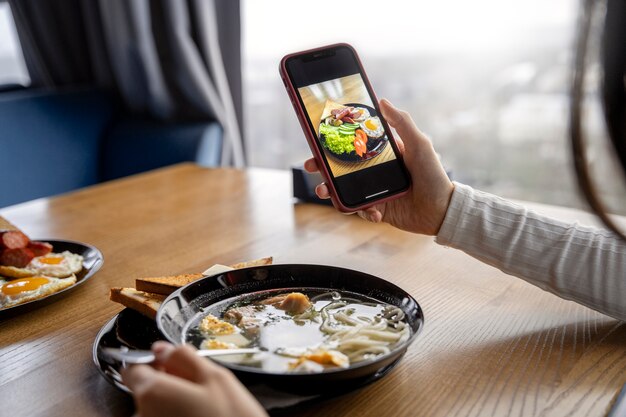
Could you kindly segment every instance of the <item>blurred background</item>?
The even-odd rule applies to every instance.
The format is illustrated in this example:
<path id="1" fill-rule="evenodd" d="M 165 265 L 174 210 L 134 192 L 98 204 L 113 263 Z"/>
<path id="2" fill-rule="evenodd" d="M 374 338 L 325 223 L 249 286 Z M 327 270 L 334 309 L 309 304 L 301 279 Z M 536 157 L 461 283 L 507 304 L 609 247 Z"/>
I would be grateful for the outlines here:
<path id="1" fill-rule="evenodd" d="M 30 84 L 30 79 L 25 64 L 24 59 L 11 12 L 9 4 L 5 2 L 0 2 L 0 85 L 15 84 L 26 86 Z"/>
<path id="2" fill-rule="evenodd" d="M 283 0 L 240 0 L 241 68 L 226 68 L 227 72 L 241 70 L 242 108 L 239 112 L 247 166 L 286 169 L 310 157 L 310 152 L 278 74 L 278 61 L 287 53 L 337 42 L 350 42 L 359 52 L 375 91 L 411 113 L 421 129 L 429 135 L 453 179 L 508 198 L 585 208 L 575 183 L 567 134 L 569 80 L 576 20 L 580 4 L 574 0 L 527 1 L 477 0 L 412 1 L 388 0 L 383 2 L 363 0 L 351 6 L 323 0 L 308 4 L 312 9 L 304 11 L 302 2 Z M 594 57 L 590 65 L 585 110 L 586 130 L 593 145 L 592 162 L 596 176 L 601 179 L 604 195 L 614 212 L 626 214 L 623 183 L 615 180 L 619 171 L 610 155 L 597 88 L 600 74 Z M 0 1 L 0 85 L 17 84 L 28 86 L 30 81 L 8 3 Z"/>
<path id="3" fill-rule="evenodd" d="M 574 0 L 527 1 L 477 0 L 412 1 L 388 0 L 384 2 L 362 1 L 355 7 L 337 6 L 336 2 L 323 0 L 315 2 L 315 11 L 303 17 L 301 6 L 287 0 L 243 0 L 242 16 L 246 143 L 249 163 L 254 166 L 285 168 L 308 157 L 310 152 L 277 73 L 277 63 L 283 54 L 321 45 L 346 41 L 358 50 L 377 96 L 386 98 L 412 114 L 419 127 L 430 136 L 446 167 L 456 180 L 505 197 L 575 207 L 587 207 L 579 196 L 571 163 L 569 140 L 567 136 L 569 86 L 575 29 L 579 3 Z M 597 178 L 615 179 L 620 171 L 607 154 L 609 142 L 605 140 L 603 116 L 597 94 L 598 66 L 592 61 L 586 105 L 586 127 L 595 149 Z M 622 183 L 603 181 L 604 195 L 615 212 L 626 213 Z"/>

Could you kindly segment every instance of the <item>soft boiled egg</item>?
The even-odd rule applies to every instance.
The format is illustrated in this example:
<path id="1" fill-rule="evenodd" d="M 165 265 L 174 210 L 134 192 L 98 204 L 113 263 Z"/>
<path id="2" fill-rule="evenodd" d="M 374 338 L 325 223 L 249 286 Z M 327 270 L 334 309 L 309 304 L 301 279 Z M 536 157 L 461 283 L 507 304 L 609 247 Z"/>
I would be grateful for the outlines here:
<path id="1" fill-rule="evenodd" d="M 369 137 L 375 138 L 379 138 L 384 135 L 384 129 L 380 120 L 379 117 L 369 117 L 364 121 L 360 123 L 360 127 L 362 128 Z"/>
<path id="2" fill-rule="evenodd" d="M 0 308 L 6 308 L 44 297 L 57 292 L 76 283 L 76 277 L 73 275 L 67 278 L 58 278 L 46 276 L 36 276 L 0 282 Z"/>
<path id="3" fill-rule="evenodd" d="M 83 257 L 65 250 L 63 253 L 50 253 L 43 256 L 35 257 L 25 268 L 32 272 L 33 275 L 43 275 L 51 277 L 66 277 L 79 272 L 82 270 Z"/>
<path id="4" fill-rule="evenodd" d="M 325 366 L 345 368 L 349 367 L 350 362 L 348 357 L 344 354 L 335 350 L 328 350 L 320 348 L 300 356 L 298 360 L 289 364 L 289 368 L 295 371 L 306 372 L 310 371 L 311 362 L 322 366 L 323 368 Z M 315 370 L 318 367 L 314 367 Z"/>
<path id="5" fill-rule="evenodd" d="M 203 332 L 212 335 L 220 336 L 225 335 L 229 335 L 235 333 L 235 326 L 227 322 L 221 320 L 214 316 L 210 314 L 203 318 L 198 328 Z"/>

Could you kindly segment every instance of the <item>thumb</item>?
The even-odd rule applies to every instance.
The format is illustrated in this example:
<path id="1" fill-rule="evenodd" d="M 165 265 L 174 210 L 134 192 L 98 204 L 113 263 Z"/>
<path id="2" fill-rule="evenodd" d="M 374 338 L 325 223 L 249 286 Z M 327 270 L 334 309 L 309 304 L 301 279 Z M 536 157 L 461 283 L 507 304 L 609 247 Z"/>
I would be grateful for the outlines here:
<path id="1" fill-rule="evenodd" d="M 207 391 L 201 386 L 193 383 L 158 371 L 147 365 L 134 365 L 122 371 L 123 380 L 132 392 L 135 400 L 137 415 L 148 416 L 172 416 L 181 415 L 181 405 L 184 405 L 184 415 L 200 415 L 193 414 L 193 410 L 202 410 L 206 403 L 201 399 L 206 398 Z"/>
<path id="2" fill-rule="evenodd" d="M 168 373 L 193 382 L 202 383 L 210 379 L 212 375 L 219 371 L 221 367 L 206 359 L 201 357 L 196 354 L 196 349 L 188 345 L 184 345 L 176 347 L 155 344 L 153 348 L 158 364 Z"/>
<path id="3" fill-rule="evenodd" d="M 159 372 L 147 365 L 134 365 L 132 366 L 121 370 L 122 379 L 125 385 L 133 392 L 140 392 L 145 391 L 153 384 L 155 379 Z"/>
<path id="4" fill-rule="evenodd" d="M 399 110 L 390 102 L 386 99 L 383 99 L 379 102 L 382 114 L 389 124 L 392 127 L 396 130 L 405 145 L 411 146 L 411 143 L 421 139 L 426 139 L 425 135 L 418 129 L 411 117 L 406 111 Z"/>

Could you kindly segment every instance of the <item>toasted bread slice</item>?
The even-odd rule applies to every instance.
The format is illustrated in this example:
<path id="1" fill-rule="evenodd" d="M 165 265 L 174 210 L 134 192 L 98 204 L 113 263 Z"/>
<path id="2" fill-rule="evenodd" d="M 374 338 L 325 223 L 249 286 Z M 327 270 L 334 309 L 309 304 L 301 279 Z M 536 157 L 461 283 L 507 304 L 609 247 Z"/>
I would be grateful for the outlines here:
<path id="1" fill-rule="evenodd" d="M 185 274 L 169 276 L 141 278 L 136 279 L 135 284 L 137 290 L 158 294 L 167 295 L 184 286 L 205 276 L 203 273 L 197 273 L 193 274 Z M 234 264 L 229 267 L 235 269 L 240 269 L 255 266 L 270 265 L 274 259 L 271 257 L 270 257 Z"/>
<path id="2" fill-rule="evenodd" d="M 138 290 L 156 294 L 169 295 L 177 289 L 186 285 L 203 277 L 203 273 L 197 273 L 195 274 L 185 274 L 169 276 L 141 278 L 136 279 L 135 286 Z"/>
<path id="3" fill-rule="evenodd" d="M 143 291 L 139 291 L 133 288 L 127 288 L 115 287 L 110 289 L 110 300 L 114 301 L 139 312 L 144 315 L 154 320 L 161 304 L 166 297 L 164 295 L 149 293 Z"/>
<path id="4" fill-rule="evenodd" d="M 270 265 L 273 261 L 273 257 L 265 257 L 267 258 L 262 258 L 254 260 L 238 263 L 230 265 L 232 268 L 237 269 L 241 269 L 256 266 Z"/>
<path id="5" fill-rule="evenodd" d="M 0 231 L 5 230 L 13 230 L 20 231 L 20 229 L 15 226 L 7 220 L 1 216 L 0 217 Z"/>

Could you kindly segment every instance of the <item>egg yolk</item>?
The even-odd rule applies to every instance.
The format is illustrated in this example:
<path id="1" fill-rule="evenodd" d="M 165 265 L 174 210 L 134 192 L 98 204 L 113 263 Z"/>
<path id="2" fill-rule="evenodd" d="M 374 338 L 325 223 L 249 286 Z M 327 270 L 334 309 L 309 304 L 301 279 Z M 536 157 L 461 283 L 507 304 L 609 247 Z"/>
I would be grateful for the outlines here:
<path id="1" fill-rule="evenodd" d="M 31 277 L 29 278 L 24 278 L 11 281 L 3 285 L 1 290 L 3 294 L 11 296 L 19 294 L 23 292 L 35 290 L 49 282 L 48 278 L 38 277 Z"/>
<path id="2" fill-rule="evenodd" d="M 378 127 L 377 122 L 376 124 L 373 120 L 369 119 L 370 120 L 365 121 L 365 123 L 364 123 L 367 128 L 371 130 L 376 130 Z"/>
<path id="3" fill-rule="evenodd" d="M 61 263 L 63 259 L 63 257 L 45 257 L 39 259 L 39 262 L 50 265 L 57 265 Z"/>

